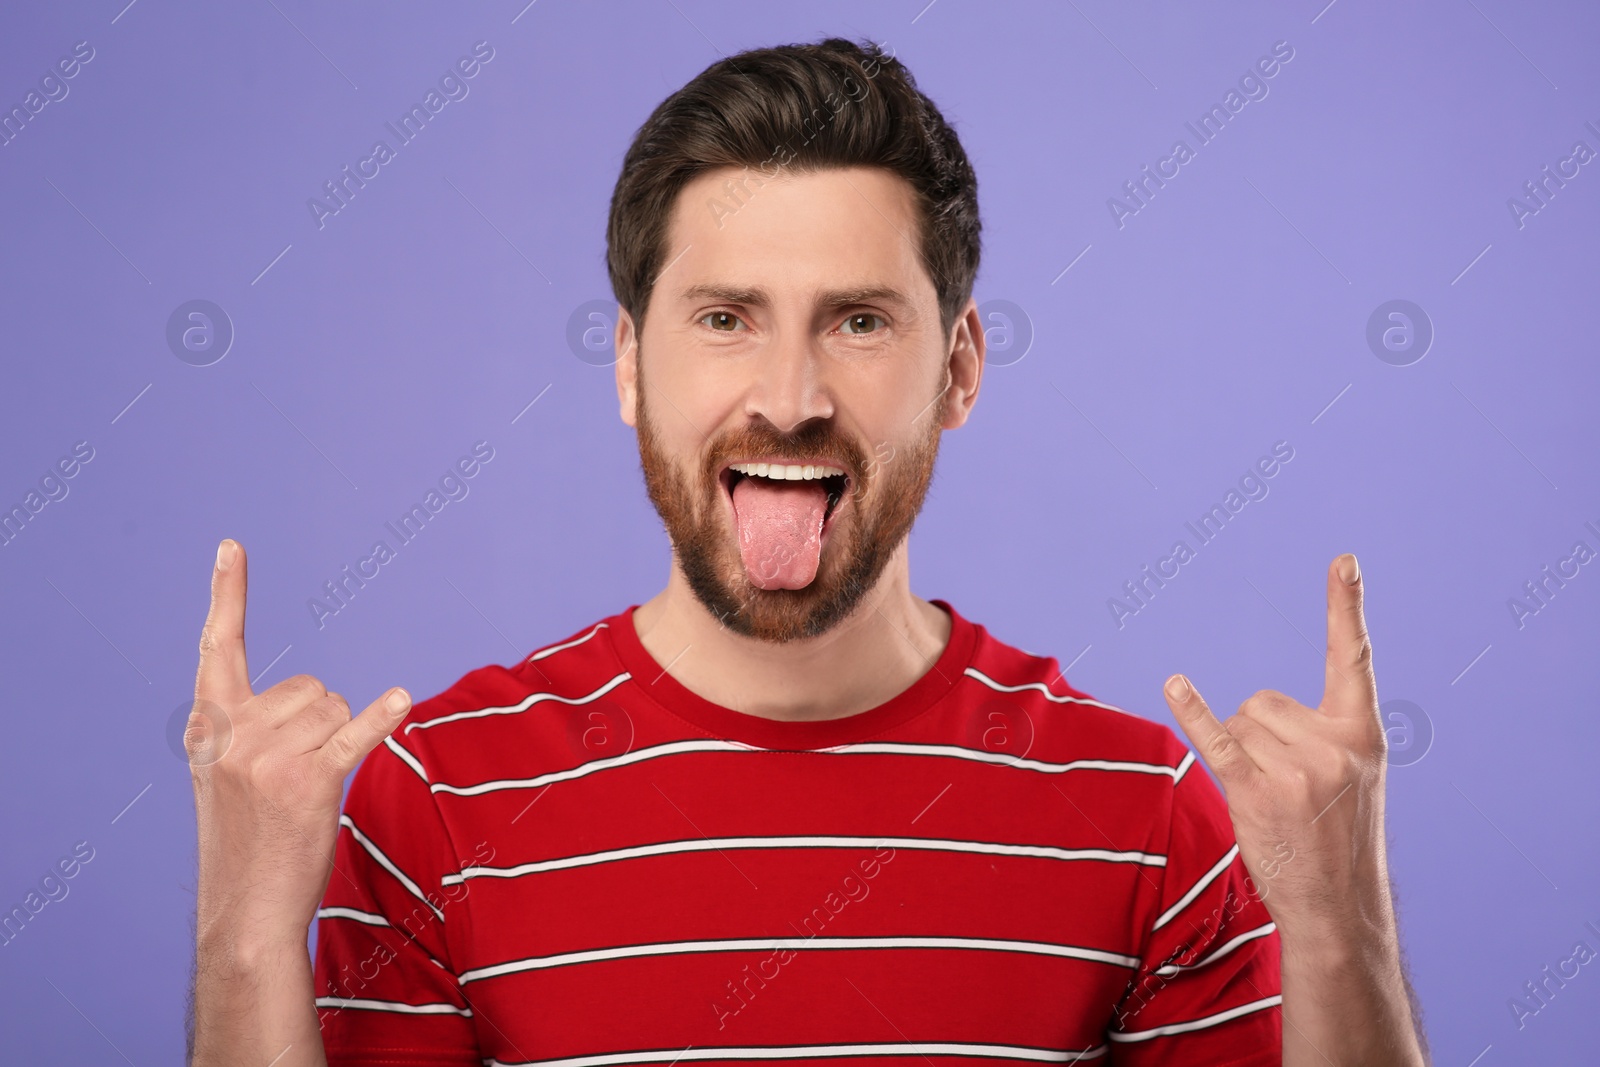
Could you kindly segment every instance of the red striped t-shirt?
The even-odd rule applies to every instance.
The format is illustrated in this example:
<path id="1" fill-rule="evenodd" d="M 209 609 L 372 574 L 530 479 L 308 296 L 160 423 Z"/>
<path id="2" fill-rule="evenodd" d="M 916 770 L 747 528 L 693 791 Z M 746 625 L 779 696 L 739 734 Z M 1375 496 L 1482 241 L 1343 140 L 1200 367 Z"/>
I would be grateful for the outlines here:
<path id="1" fill-rule="evenodd" d="M 361 765 L 348 790 L 332 876 L 319 915 L 314 985 L 329 1064 L 491 1065 L 752 1064 L 924 1067 L 935 1062 L 1281 1065 L 1279 936 L 1239 856 L 1223 796 L 1171 729 L 1093 699 L 1065 682 L 1055 660 L 1010 647 L 938 600 L 953 622 L 949 643 L 925 675 L 885 704 L 844 718 L 804 723 L 768 720 L 709 703 L 680 684 L 639 643 L 629 608 L 509 666 L 486 665 L 414 707 L 401 727 Z"/>

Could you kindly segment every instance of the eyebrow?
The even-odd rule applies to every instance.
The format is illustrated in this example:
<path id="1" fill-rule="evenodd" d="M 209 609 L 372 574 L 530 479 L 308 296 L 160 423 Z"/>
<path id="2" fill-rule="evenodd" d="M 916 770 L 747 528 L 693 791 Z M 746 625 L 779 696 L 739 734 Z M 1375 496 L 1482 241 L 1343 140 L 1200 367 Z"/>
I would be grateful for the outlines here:
<path id="1" fill-rule="evenodd" d="M 838 307 L 878 301 L 909 307 L 912 302 L 905 293 L 893 287 L 876 284 L 823 290 L 817 294 L 821 306 Z M 703 298 L 707 298 L 729 303 L 758 307 L 770 307 L 772 302 L 769 292 L 762 287 L 745 287 L 715 283 L 704 283 L 691 286 L 680 292 L 680 299 L 687 301 Z"/>

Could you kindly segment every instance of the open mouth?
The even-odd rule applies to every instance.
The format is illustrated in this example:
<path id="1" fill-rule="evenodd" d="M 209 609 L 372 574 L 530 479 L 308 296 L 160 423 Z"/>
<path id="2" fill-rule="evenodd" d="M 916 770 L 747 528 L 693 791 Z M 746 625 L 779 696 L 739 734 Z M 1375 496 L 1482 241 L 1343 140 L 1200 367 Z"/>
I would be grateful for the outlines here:
<path id="1" fill-rule="evenodd" d="M 745 478 L 758 478 L 780 486 L 787 482 L 804 481 L 821 481 L 826 497 L 822 530 L 826 532 L 839 505 L 844 499 L 850 485 L 850 476 L 840 468 L 819 464 L 784 464 L 761 462 L 731 463 L 720 472 L 723 488 L 731 502 L 734 488 Z"/>

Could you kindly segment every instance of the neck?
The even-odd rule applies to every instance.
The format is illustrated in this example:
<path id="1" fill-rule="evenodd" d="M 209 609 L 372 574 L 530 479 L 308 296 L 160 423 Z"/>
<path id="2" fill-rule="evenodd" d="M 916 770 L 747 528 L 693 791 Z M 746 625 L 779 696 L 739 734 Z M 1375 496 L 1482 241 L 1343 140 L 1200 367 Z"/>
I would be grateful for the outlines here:
<path id="1" fill-rule="evenodd" d="M 675 560 L 666 588 L 634 611 L 635 628 L 646 651 L 681 684 L 706 700 L 748 714 L 776 720 L 801 721 L 841 718 L 871 709 L 900 693 L 930 669 L 949 641 L 951 622 L 944 610 L 910 593 L 907 545 L 903 541 L 876 583 L 850 615 L 818 637 L 775 644 L 735 633 L 720 624 L 694 595 Z"/>

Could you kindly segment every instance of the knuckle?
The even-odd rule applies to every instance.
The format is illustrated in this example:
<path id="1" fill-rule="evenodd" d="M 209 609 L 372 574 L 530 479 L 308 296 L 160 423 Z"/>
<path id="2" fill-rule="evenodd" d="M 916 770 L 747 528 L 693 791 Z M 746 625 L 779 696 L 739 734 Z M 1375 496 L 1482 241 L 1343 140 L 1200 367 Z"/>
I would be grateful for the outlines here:
<path id="1" fill-rule="evenodd" d="M 1256 692 L 1246 699 L 1240 706 L 1240 714 L 1249 715 L 1257 715 L 1277 707 L 1282 695 L 1276 691 L 1263 689 Z"/>
<path id="2" fill-rule="evenodd" d="M 223 640 L 215 627 L 208 623 L 202 627 L 199 642 L 199 651 L 202 656 L 211 656 L 220 652 L 223 646 Z"/>

